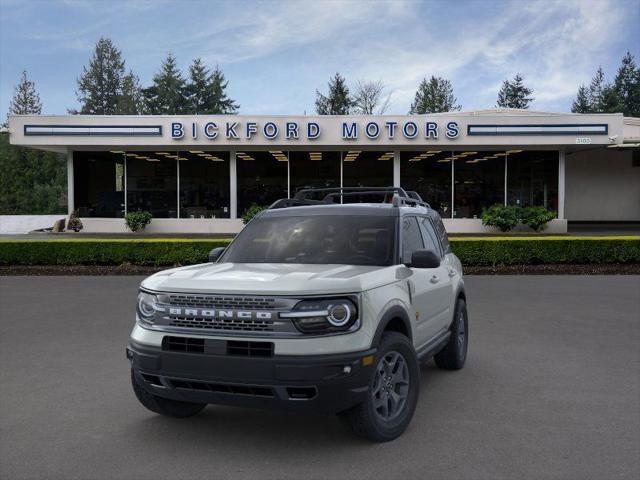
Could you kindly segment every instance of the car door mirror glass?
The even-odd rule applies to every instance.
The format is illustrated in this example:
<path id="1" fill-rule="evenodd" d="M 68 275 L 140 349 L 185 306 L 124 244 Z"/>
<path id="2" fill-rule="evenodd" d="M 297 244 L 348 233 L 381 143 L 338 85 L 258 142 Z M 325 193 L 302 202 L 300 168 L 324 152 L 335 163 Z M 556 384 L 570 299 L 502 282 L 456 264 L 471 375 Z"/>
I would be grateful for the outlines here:
<path id="1" fill-rule="evenodd" d="M 209 253 L 209 262 L 214 263 L 216 262 L 225 250 L 225 248 L 223 247 L 219 247 L 212 249 Z"/>
<path id="2" fill-rule="evenodd" d="M 434 251 L 425 249 L 420 249 L 413 252 L 410 265 L 406 265 L 415 268 L 436 268 L 440 266 L 441 262 L 441 258 Z"/>

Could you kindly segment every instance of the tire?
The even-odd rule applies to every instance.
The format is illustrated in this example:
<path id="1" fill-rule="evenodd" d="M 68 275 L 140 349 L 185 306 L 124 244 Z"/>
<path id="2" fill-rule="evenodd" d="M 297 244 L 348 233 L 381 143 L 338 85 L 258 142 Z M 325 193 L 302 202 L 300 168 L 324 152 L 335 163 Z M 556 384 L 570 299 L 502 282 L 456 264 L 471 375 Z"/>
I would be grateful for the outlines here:
<path id="1" fill-rule="evenodd" d="M 468 341 L 468 316 L 466 307 L 466 303 L 461 297 L 457 301 L 453 320 L 450 328 L 451 336 L 446 346 L 438 353 L 434 357 L 435 363 L 439 368 L 447 370 L 458 370 L 463 368 L 467 357 Z"/>
<path id="2" fill-rule="evenodd" d="M 357 435 L 376 442 L 386 442 L 395 439 L 405 431 L 413 416 L 417 404 L 420 373 L 417 357 L 411 341 L 404 335 L 394 332 L 385 332 L 382 337 L 375 361 L 375 368 L 372 373 L 367 394 L 367 400 L 355 407 L 338 415 L 340 419 Z M 392 372 L 392 375 L 384 375 Z"/>
<path id="3" fill-rule="evenodd" d="M 132 385 L 135 395 L 142 405 L 152 412 L 166 416 L 180 418 L 184 418 L 194 416 L 203 410 L 207 404 L 178 401 L 164 398 L 151 394 L 141 386 L 137 378 L 133 369 L 131 369 L 131 377 Z"/>

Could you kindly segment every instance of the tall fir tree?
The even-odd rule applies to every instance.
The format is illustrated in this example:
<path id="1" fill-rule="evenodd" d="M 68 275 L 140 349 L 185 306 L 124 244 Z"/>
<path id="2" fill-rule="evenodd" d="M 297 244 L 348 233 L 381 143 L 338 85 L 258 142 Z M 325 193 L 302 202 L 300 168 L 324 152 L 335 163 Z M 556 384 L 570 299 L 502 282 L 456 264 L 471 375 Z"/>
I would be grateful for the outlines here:
<path id="1" fill-rule="evenodd" d="M 505 80 L 502 85 L 501 89 L 498 94 L 497 106 L 503 108 L 528 109 L 534 98 L 532 97 L 533 89 L 529 88 L 524 85 L 524 78 L 519 73 L 514 76 L 513 80 Z"/>
<path id="2" fill-rule="evenodd" d="M 145 98 L 146 108 L 150 114 L 165 114 L 170 115 L 188 113 L 189 109 L 186 94 L 186 83 L 177 65 L 175 58 L 170 52 L 163 62 L 160 70 L 153 78 L 153 85 L 143 91 Z"/>
<path id="3" fill-rule="evenodd" d="M 228 83 L 223 73 L 217 65 L 212 74 L 208 83 L 208 91 L 210 92 L 209 101 L 209 107 L 206 113 L 219 114 L 236 114 L 240 106 L 233 100 L 228 97 L 226 93 Z"/>
<path id="4" fill-rule="evenodd" d="M 41 114 L 42 108 L 42 104 L 39 96 L 36 90 L 34 82 L 28 79 L 26 70 L 23 70 L 20 81 L 14 90 L 14 95 L 10 103 L 9 109 L 9 113 L 18 115 L 33 114 Z"/>
<path id="5" fill-rule="evenodd" d="M 8 135 L 0 135 L 0 214 L 52 214 L 65 212 L 67 179 L 66 174 L 66 158 L 60 154 L 10 145 Z M 34 83 L 28 79 L 24 71 L 10 103 L 9 114 L 41 114 L 42 106 Z"/>
<path id="6" fill-rule="evenodd" d="M 345 115 L 350 114 L 355 102 L 351 97 L 345 79 L 338 72 L 329 80 L 329 90 L 326 97 L 316 89 L 316 110 L 319 115 Z"/>
<path id="7" fill-rule="evenodd" d="M 572 103 L 571 112 L 574 113 L 591 113 L 591 105 L 590 101 L 589 92 L 587 88 L 583 85 L 581 85 L 578 90 L 576 98 Z"/>
<path id="8" fill-rule="evenodd" d="M 197 114 L 236 114 L 239 107 L 233 100 L 227 97 L 226 90 L 228 83 L 218 65 L 211 74 L 201 59 L 195 59 L 189 69 L 189 80 L 186 86 L 186 94 L 190 113 Z"/>
<path id="9" fill-rule="evenodd" d="M 457 100 L 453 93 L 453 87 L 449 80 L 439 77 L 432 76 L 429 80 L 425 78 L 421 81 L 410 109 L 409 114 L 423 114 L 443 112 L 456 111 L 460 110 L 461 106 L 457 104 Z"/>
<path id="10" fill-rule="evenodd" d="M 590 83 L 588 96 L 590 105 L 591 113 L 602 113 L 604 108 L 604 93 L 607 86 L 603 69 L 600 65 Z"/>
<path id="11" fill-rule="evenodd" d="M 640 70 L 636 65 L 634 57 L 629 51 L 623 58 L 614 81 L 613 87 L 617 96 L 621 110 L 626 116 L 640 117 Z"/>
<path id="12" fill-rule="evenodd" d="M 88 67 L 83 67 L 83 73 L 77 81 L 78 85 L 77 98 L 81 105 L 79 113 L 85 114 L 112 115 L 117 113 L 118 98 L 121 94 L 123 77 L 125 76 L 125 62 L 122 57 L 121 51 L 116 47 L 110 39 L 102 37 L 98 41 Z"/>
<path id="13" fill-rule="evenodd" d="M 144 110 L 144 99 L 142 93 L 142 89 L 138 77 L 130 71 L 122 80 L 121 91 L 117 101 L 116 108 L 117 114 L 126 115 L 137 115 L 145 113 Z"/>

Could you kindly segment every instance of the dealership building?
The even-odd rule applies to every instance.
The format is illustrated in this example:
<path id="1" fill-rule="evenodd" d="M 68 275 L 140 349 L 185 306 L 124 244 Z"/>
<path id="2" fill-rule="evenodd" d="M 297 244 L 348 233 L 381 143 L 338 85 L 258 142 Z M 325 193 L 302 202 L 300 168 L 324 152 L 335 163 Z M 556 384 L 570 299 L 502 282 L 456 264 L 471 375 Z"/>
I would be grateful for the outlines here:
<path id="1" fill-rule="evenodd" d="M 626 118 L 621 114 L 567 114 L 505 109 L 404 116 L 225 116 L 207 115 L 185 116 L 11 116 L 9 122 L 10 142 L 16 145 L 62 153 L 67 156 L 69 212 L 77 209 L 87 232 L 125 232 L 123 217 L 127 212 L 145 210 L 154 215 L 149 232 L 212 233 L 233 233 L 242 228 L 241 216 L 252 204 L 267 205 L 280 198 L 291 197 L 302 187 L 399 186 L 416 192 L 444 217 L 449 232 L 484 232 L 480 218 L 483 208 L 496 204 L 544 206 L 558 214 L 548 227 L 548 232 L 566 233 L 568 222 L 640 223 L 640 118 Z"/>

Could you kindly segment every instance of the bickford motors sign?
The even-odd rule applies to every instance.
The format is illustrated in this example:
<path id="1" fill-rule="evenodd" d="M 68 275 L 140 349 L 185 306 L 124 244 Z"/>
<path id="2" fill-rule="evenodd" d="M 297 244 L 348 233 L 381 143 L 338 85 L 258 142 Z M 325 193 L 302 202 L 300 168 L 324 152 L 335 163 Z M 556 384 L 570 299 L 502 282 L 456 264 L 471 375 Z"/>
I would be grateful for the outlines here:
<path id="1" fill-rule="evenodd" d="M 235 121 L 217 122 L 213 121 L 197 122 L 177 122 L 171 122 L 171 138 L 175 140 L 205 138 L 212 141 L 221 138 L 229 140 L 240 139 L 250 140 L 258 136 L 268 140 L 297 140 L 303 138 L 311 141 L 321 138 L 323 133 L 321 125 L 314 121 L 301 122 L 297 121 L 286 121 L 282 122 L 268 121 L 263 123 L 255 121 Z M 339 129 L 340 132 L 331 132 L 333 137 L 338 133 L 341 140 L 356 140 L 363 136 L 371 140 L 382 138 L 392 140 L 401 137 L 409 140 L 418 138 L 431 139 L 437 139 L 443 136 L 449 139 L 455 139 L 460 135 L 460 129 L 458 123 L 454 121 L 448 121 L 443 126 L 434 121 L 419 121 L 409 120 L 400 122 L 399 121 L 370 121 L 363 123 L 352 121 L 345 121 L 337 122 L 331 126 Z"/>

